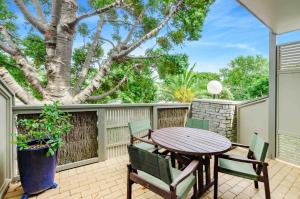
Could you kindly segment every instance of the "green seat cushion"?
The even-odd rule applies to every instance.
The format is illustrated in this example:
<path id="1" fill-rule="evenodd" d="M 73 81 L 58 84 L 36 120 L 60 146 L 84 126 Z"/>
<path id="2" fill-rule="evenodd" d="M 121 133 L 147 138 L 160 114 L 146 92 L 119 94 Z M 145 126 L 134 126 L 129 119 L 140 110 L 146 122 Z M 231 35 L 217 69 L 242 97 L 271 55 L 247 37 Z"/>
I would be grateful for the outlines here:
<path id="1" fill-rule="evenodd" d="M 237 161 L 230 160 L 219 158 L 219 167 L 223 169 L 222 173 L 223 172 L 228 174 L 237 176 L 250 179 L 253 180 L 257 180 L 257 176 L 258 177 L 254 169 L 253 170 L 253 165 L 250 163 L 237 162 Z M 233 155 L 237 157 L 239 156 Z"/>
<path id="2" fill-rule="evenodd" d="M 178 197 L 182 199 L 186 198 L 189 192 L 193 186 L 195 184 L 196 180 L 195 176 L 191 175 L 184 180 L 177 186 L 176 193 Z M 169 191 L 170 191 L 170 188 L 168 184 L 157 178 L 142 171 L 138 171 L 138 175 L 145 180 L 159 187 L 164 190 Z M 173 178 L 174 180 L 181 172 L 181 171 L 174 168 L 171 169 L 171 170 Z"/>
<path id="3" fill-rule="evenodd" d="M 137 146 L 135 147 L 151 152 L 155 152 L 153 151 L 157 150 L 154 145 L 153 145 L 143 142 L 139 143 L 133 145 L 135 146 Z"/>

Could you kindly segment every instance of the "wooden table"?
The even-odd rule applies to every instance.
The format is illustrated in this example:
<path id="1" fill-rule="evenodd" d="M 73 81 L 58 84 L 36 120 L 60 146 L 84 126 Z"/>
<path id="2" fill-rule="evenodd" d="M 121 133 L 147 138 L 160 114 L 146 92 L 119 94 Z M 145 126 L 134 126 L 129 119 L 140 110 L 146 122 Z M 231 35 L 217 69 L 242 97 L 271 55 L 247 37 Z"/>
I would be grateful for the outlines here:
<path id="1" fill-rule="evenodd" d="M 151 133 L 151 137 L 154 143 L 172 152 L 191 157 L 194 159 L 200 160 L 198 171 L 198 196 L 204 193 L 207 189 L 213 185 L 213 182 L 211 181 L 209 163 L 209 156 L 222 154 L 230 150 L 231 146 L 231 142 L 225 137 L 213 132 L 205 130 L 193 128 L 181 127 L 174 127 L 170 128 L 164 128 L 156 130 Z M 206 182 L 204 185 L 203 172 L 203 166 L 205 163 L 208 164 L 207 169 L 205 169 L 206 175 Z"/>

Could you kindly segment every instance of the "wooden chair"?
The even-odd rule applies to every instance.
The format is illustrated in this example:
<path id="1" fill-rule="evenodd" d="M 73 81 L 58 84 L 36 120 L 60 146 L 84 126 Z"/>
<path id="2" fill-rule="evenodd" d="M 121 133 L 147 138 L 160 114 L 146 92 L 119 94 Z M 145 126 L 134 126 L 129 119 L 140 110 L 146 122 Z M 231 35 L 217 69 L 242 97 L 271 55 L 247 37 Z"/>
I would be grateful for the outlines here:
<path id="1" fill-rule="evenodd" d="M 227 153 L 222 155 L 217 156 L 215 157 L 214 176 L 215 179 L 214 184 L 214 198 L 217 199 L 218 185 L 218 172 L 226 173 L 227 174 L 236 176 L 252 180 L 254 180 L 254 184 L 255 188 L 258 188 L 258 181 L 263 182 L 265 187 L 265 198 L 270 199 L 270 192 L 268 175 L 268 171 L 267 169 L 268 163 L 264 162 L 266 157 L 269 144 L 265 142 L 262 138 L 257 135 L 255 132 L 252 137 L 251 144 L 250 146 L 247 146 L 239 144 L 233 144 L 233 146 L 237 146 L 247 148 L 249 148 L 247 158 L 240 156 Z"/>
<path id="2" fill-rule="evenodd" d="M 193 161 L 182 171 L 172 168 L 169 159 L 159 154 L 151 153 L 148 151 L 139 148 L 133 145 L 128 145 L 128 151 L 130 160 L 130 164 L 128 165 L 127 188 L 127 199 L 132 199 L 132 187 L 133 183 L 137 183 L 163 197 L 169 199 L 182 199 L 186 198 L 190 190 L 194 187 L 194 193 L 192 198 L 197 195 L 197 190 L 195 173 L 198 166 L 198 161 Z"/>
<path id="3" fill-rule="evenodd" d="M 191 118 L 188 118 L 185 126 L 188 127 L 192 128 L 196 128 L 200 129 L 209 130 L 209 121 L 207 120 L 203 120 Z"/>
<path id="4" fill-rule="evenodd" d="M 133 121 L 128 123 L 130 135 L 130 144 L 134 144 L 137 147 L 148 151 L 153 152 L 157 151 L 158 149 L 155 145 L 150 139 L 152 130 L 151 129 L 150 121 L 148 120 L 139 120 L 137 121 Z M 144 135 L 140 135 L 143 134 L 144 132 Z M 139 143 L 136 142 L 139 141 Z"/>

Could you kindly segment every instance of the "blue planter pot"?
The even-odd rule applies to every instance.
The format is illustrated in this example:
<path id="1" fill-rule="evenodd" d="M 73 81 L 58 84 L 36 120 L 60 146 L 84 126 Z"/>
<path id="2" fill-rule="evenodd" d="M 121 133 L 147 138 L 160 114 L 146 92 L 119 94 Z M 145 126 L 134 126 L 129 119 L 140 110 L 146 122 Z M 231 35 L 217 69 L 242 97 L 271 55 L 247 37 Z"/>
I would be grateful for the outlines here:
<path id="1" fill-rule="evenodd" d="M 48 149 L 47 145 L 46 147 L 21 150 L 17 149 L 18 166 L 19 170 L 21 183 L 23 188 L 24 192 L 22 199 L 26 199 L 27 196 L 37 194 L 51 188 L 55 188 L 57 186 L 54 182 L 55 173 L 56 169 L 57 161 L 57 155 L 50 156 L 46 156 Z M 31 145 L 35 145 L 37 141 L 33 141 L 28 144 Z"/>

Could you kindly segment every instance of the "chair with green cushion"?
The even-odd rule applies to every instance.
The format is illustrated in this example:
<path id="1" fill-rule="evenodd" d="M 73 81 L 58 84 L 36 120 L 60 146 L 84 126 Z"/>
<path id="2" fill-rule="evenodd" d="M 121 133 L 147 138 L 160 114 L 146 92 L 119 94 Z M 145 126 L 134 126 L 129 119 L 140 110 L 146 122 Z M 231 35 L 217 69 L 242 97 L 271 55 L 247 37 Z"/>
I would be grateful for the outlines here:
<path id="1" fill-rule="evenodd" d="M 133 145 L 129 145 L 128 148 L 130 163 L 128 166 L 127 187 L 127 199 L 132 199 L 132 185 L 135 183 L 139 184 L 148 189 L 165 198 L 172 199 L 183 199 L 187 197 L 189 192 L 193 187 L 195 197 L 197 193 L 196 179 L 195 175 L 199 162 L 197 161 L 193 161 L 182 171 L 172 168 L 169 159 L 159 154 L 151 153 L 148 151 L 139 148 Z"/>
<path id="2" fill-rule="evenodd" d="M 152 130 L 151 129 L 150 121 L 148 120 L 136 120 L 138 121 L 133 121 L 128 123 L 130 135 L 130 144 L 134 144 L 137 147 L 148 151 L 153 152 L 158 150 L 154 143 L 150 140 Z M 136 141 L 139 141 L 139 143 L 136 143 Z M 140 135 L 143 134 L 145 135 Z"/>
<path id="3" fill-rule="evenodd" d="M 209 121 L 207 120 L 203 120 L 191 118 L 188 118 L 185 126 L 188 127 L 192 128 L 196 128 L 205 130 L 209 130 Z"/>
<path id="4" fill-rule="evenodd" d="M 254 180 L 254 184 L 255 188 L 258 188 L 258 181 L 263 182 L 265 189 L 265 198 L 270 199 L 270 192 L 268 175 L 268 171 L 267 169 L 268 163 L 264 162 L 266 157 L 269 144 L 265 142 L 262 138 L 257 135 L 257 133 L 254 133 L 251 142 L 250 146 L 247 146 L 239 144 L 231 144 L 234 146 L 249 148 L 248 152 L 247 157 L 240 156 L 227 153 L 222 155 L 217 156 L 215 157 L 214 176 L 215 179 L 214 184 L 214 198 L 217 199 L 218 177 L 218 172 L 226 173 L 227 174 L 236 176 L 252 180 Z"/>

